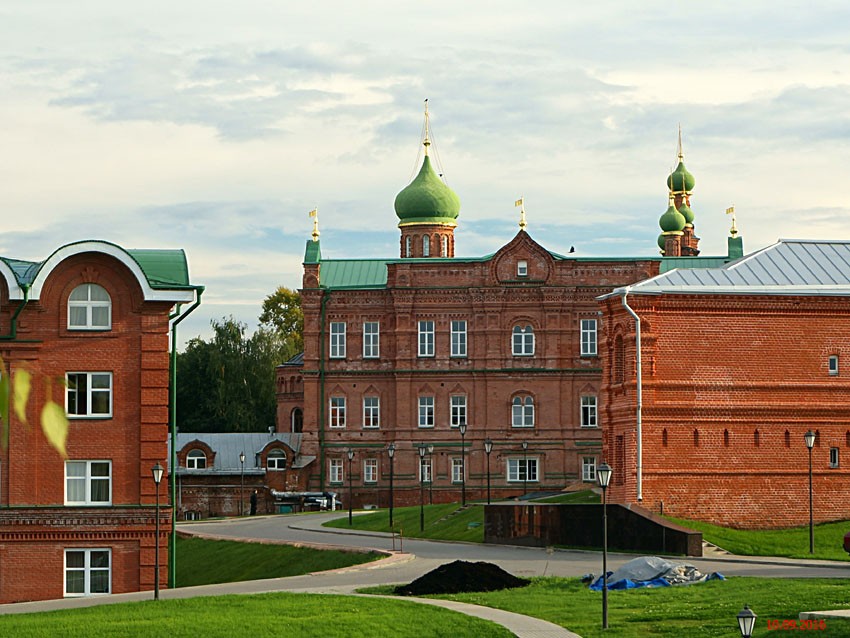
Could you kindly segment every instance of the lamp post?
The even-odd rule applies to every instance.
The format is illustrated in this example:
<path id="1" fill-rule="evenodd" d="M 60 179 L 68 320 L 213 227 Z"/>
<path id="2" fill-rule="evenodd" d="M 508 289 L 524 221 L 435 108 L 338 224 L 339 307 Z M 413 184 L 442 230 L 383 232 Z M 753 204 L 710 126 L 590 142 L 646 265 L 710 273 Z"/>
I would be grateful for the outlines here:
<path id="1" fill-rule="evenodd" d="M 462 442 L 461 443 L 461 451 L 462 455 L 461 459 L 462 481 L 462 506 L 465 506 L 466 502 L 465 479 L 466 474 L 465 469 L 465 435 L 467 427 L 465 421 L 462 421 L 459 425 L 459 431 L 461 435 Z"/>
<path id="2" fill-rule="evenodd" d="M 523 497 L 525 497 L 527 493 L 528 467 L 527 460 L 527 456 L 528 442 L 524 440 L 521 445 L 523 450 L 524 471 L 523 478 L 524 488 Z"/>
<path id="3" fill-rule="evenodd" d="M 420 531 L 424 531 L 424 475 L 423 466 L 426 449 L 425 444 L 420 444 L 418 450 L 419 457 L 420 491 Z"/>
<path id="4" fill-rule="evenodd" d="M 159 600 L 159 542 L 160 536 L 159 513 L 159 487 L 164 471 L 163 466 L 158 462 L 152 468 L 152 473 L 156 488 L 155 526 L 155 548 L 154 599 Z"/>
<path id="5" fill-rule="evenodd" d="M 428 474 L 429 482 L 429 504 L 433 505 L 433 482 L 434 476 L 433 463 L 433 459 L 432 457 L 434 449 L 434 445 L 430 444 L 427 447 L 429 466 L 429 476 Z"/>
<path id="6" fill-rule="evenodd" d="M 737 618 L 739 629 L 743 638 L 751 638 L 755 625 L 757 615 L 745 604 L 743 610 L 737 614 Z"/>
<path id="7" fill-rule="evenodd" d="M 393 478 L 394 472 L 393 459 L 396 448 L 395 444 L 391 442 L 387 447 L 387 452 L 390 462 L 390 482 L 389 515 L 389 525 L 391 532 L 393 527 Z"/>
<path id="8" fill-rule="evenodd" d="M 809 544 L 809 549 L 811 555 L 813 552 L 813 492 L 812 469 L 812 450 L 815 443 L 816 433 L 810 430 L 804 435 L 806 447 L 808 448 L 809 458 Z"/>
<path id="9" fill-rule="evenodd" d="M 353 516 L 352 511 L 353 503 L 352 480 L 352 462 L 354 455 L 354 450 L 350 448 L 347 450 L 348 466 L 348 480 L 349 488 L 348 511 L 349 525 L 351 526 L 353 522 Z"/>
<path id="10" fill-rule="evenodd" d="M 611 479 L 612 469 L 606 463 L 602 463 L 597 469 L 596 474 L 598 485 L 602 488 L 603 496 L 603 570 L 602 577 L 603 581 L 602 586 L 602 611 L 603 615 L 602 624 L 603 629 L 608 629 L 608 597 L 607 574 L 607 504 L 606 491 Z"/>
<path id="11" fill-rule="evenodd" d="M 487 504 L 489 505 L 491 501 L 490 469 L 490 455 L 492 451 L 493 443 L 491 439 L 487 438 L 484 442 L 484 447 L 486 456 L 487 468 Z"/>
<path id="12" fill-rule="evenodd" d="M 240 463 L 240 503 L 239 514 L 240 516 L 244 515 L 243 499 L 244 493 L 244 468 L 245 456 L 244 451 L 240 453 L 239 457 Z"/>

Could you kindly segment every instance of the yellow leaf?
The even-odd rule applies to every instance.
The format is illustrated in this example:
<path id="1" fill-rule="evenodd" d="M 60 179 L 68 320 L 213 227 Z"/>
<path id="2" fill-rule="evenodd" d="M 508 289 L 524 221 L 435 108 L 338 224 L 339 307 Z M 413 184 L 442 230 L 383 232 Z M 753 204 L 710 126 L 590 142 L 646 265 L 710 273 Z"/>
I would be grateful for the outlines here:
<path id="1" fill-rule="evenodd" d="M 0 440 L 4 449 L 8 445 L 9 437 L 9 380 L 4 368 L 0 375 L 0 420 L 2 420 L 2 426 L 0 426 Z"/>
<path id="2" fill-rule="evenodd" d="M 63 458 L 67 458 L 66 448 L 65 447 L 69 426 L 63 407 L 51 400 L 45 403 L 41 413 L 41 425 L 44 434 L 51 446 L 55 448 Z"/>
<path id="3" fill-rule="evenodd" d="M 27 423 L 26 414 L 26 409 L 29 398 L 31 387 L 31 375 L 26 369 L 19 369 L 15 371 L 13 379 L 13 397 L 15 414 L 22 423 Z"/>

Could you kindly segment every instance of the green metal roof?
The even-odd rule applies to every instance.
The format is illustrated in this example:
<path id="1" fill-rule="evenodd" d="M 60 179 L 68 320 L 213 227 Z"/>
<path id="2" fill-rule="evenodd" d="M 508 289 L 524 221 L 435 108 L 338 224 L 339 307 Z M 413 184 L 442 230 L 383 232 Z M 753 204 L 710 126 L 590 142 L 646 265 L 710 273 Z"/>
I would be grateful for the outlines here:
<path id="1" fill-rule="evenodd" d="M 385 287 L 387 282 L 387 260 L 328 260 L 321 262 L 320 281 L 323 288 L 378 288 Z"/>
<path id="2" fill-rule="evenodd" d="M 714 268 L 722 266 L 730 261 L 730 257 L 724 256 L 692 256 L 690 257 L 665 257 L 661 259 L 660 273 L 664 273 L 674 269 Z"/>
<path id="3" fill-rule="evenodd" d="M 127 249 L 128 253 L 136 260 L 143 271 L 151 286 L 155 288 L 160 287 L 189 286 L 190 284 L 187 261 L 185 253 L 182 249 L 173 250 L 155 249 Z"/>

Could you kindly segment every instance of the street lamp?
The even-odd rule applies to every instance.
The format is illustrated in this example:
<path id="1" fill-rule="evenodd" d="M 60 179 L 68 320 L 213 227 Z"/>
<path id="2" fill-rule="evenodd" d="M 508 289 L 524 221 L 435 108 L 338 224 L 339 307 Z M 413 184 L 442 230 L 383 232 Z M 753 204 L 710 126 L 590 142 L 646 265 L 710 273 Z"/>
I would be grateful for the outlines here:
<path id="1" fill-rule="evenodd" d="M 527 456 L 528 442 L 524 440 L 521 444 L 523 450 L 524 472 L 523 476 L 524 478 L 524 490 L 523 497 L 525 497 L 527 493 L 528 469 Z"/>
<path id="2" fill-rule="evenodd" d="M 813 553 L 813 497 L 812 471 L 812 449 L 815 443 L 816 433 L 810 430 L 804 435 L 806 447 L 807 446 L 809 454 L 809 515 L 809 536 L 810 554 Z"/>
<path id="3" fill-rule="evenodd" d="M 608 606 L 607 565 L 607 506 L 606 491 L 611 479 L 612 471 L 611 467 L 604 462 L 597 468 L 596 475 L 598 485 L 602 488 L 603 496 L 603 559 L 602 606 L 603 618 L 602 625 L 603 629 L 608 629 Z"/>
<path id="4" fill-rule="evenodd" d="M 486 456 L 487 466 L 487 504 L 489 505 L 491 501 L 490 480 L 490 455 L 492 451 L 493 443 L 491 439 L 487 438 L 484 442 L 484 447 Z"/>
<path id="5" fill-rule="evenodd" d="M 428 474 L 429 482 L 429 504 L 433 505 L 433 485 L 434 475 L 433 462 L 432 457 L 434 449 L 434 445 L 429 444 L 427 448 L 429 464 L 429 476 Z"/>
<path id="6" fill-rule="evenodd" d="M 155 568 L 154 599 L 159 600 L 159 542 L 160 536 L 159 513 L 159 486 L 163 476 L 164 470 L 163 466 L 158 462 L 152 468 L 152 473 L 156 488 L 155 526 Z"/>
<path id="7" fill-rule="evenodd" d="M 389 511 L 389 525 L 391 532 L 393 527 L 393 476 L 394 472 L 393 459 L 396 448 L 395 444 L 391 442 L 387 447 L 387 452 L 390 462 L 390 488 Z"/>
<path id="8" fill-rule="evenodd" d="M 352 481 L 352 469 L 351 471 L 353 456 L 354 458 L 354 450 L 350 448 L 347 450 L 348 466 L 348 478 L 349 488 L 348 511 L 349 524 L 351 527 L 353 520 L 352 508 L 353 504 Z"/>
<path id="9" fill-rule="evenodd" d="M 465 469 L 465 445 L 464 440 L 467 427 L 465 421 L 464 421 L 459 424 L 459 431 L 461 435 L 462 442 L 461 447 L 462 459 L 461 457 L 462 483 L 462 506 L 465 506 L 466 502 L 465 483 L 465 478 L 466 474 Z"/>
<path id="10" fill-rule="evenodd" d="M 426 449 L 425 444 L 420 444 L 418 450 L 420 460 L 419 464 L 420 484 L 420 531 L 424 531 L 424 475 L 423 466 Z"/>
<path id="11" fill-rule="evenodd" d="M 745 604 L 743 610 L 737 614 L 737 619 L 742 638 L 751 638 L 755 625 L 757 615 Z"/>
<path id="12" fill-rule="evenodd" d="M 240 516 L 244 515 L 243 499 L 244 493 L 244 469 L 245 455 L 243 450 L 239 456 L 241 470 L 240 471 L 240 503 L 239 514 Z"/>

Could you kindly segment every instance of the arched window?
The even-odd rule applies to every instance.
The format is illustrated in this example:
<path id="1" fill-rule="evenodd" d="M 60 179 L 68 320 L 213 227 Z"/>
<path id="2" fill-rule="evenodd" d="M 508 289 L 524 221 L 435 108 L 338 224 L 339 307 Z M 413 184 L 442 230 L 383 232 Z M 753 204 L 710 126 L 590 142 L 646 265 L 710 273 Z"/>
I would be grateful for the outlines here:
<path id="1" fill-rule="evenodd" d="M 205 469 L 207 466 L 207 461 L 205 453 L 201 450 L 197 449 L 193 449 L 186 455 L 186 465 L 187 469 Z"/>
<path id="2" fill-rule="evenodd" d="M 428 234 L 422 236 L 422 257 L 430 257 L 430 238 Z"/>
<path id="3" fill-rule="evenodd" d="M 405 237 L 405 257 L 409 257 L 408 258 L 412 256 L 412 241 L 410 236 L 406 236 L 408 237 Z"/>
<path id="4" fill-rule="evenodd" d="M 850 431 L 847 431 L 845 435 L 845 445 L 848 447 L 850 447 Z"/>
<path id="5" fill-rule="evenodd" d="M 760 444 L 760 433 L 758 429 L 757 428 L 754 432 L 754 446 L 759 448 Z"/>
<path id="6" fill-rule="evenodd" d="M 531 325 L 527 325 L 523 327 L 514 326 L 512 334 L 512 352 L 514 356 L 529 356 L 534 354 L 535 347 L 534 332 Z"/>
<path id="7" fill-rule="evenodd" d="M 728 429 L 724 430 L 723 438 L 723 442 L 725 447 L 728 447 L 730 442 L 730 437 Z"/>
<path id="8" fill-rule="evenodd" d="M 697 447 L 699 446 L 699 431 L 695 429 L 693 432 L 693 438 L 694 446 Z"/>
<path id="9" fill-rule="evenodd" d="M 267 470 L 286 470 L 286 456 L 283 450 L 279 449 L 272 449 L 267 456 Z"/>
<path id="10" fill-rule="evenodd" d="M 516 396 L 512 402 L 512 427 L 534 427 L 534 407 L 533 398 L 529 396 Z"/>
<path id="11" fill-rule="evenodd" d="M 785 446 L 785 447 L 789 449 L 791 440 L 790 433 L 787 429 L 784 434 Z"/>
<path id="12" fill-rule="evenodd" d="M 111 298 L 104 288 L 96 284 L 82 284 L 74 289 L 69 296 L 68 305 L 68 328 L 76 330 L 111 330 Z"/>
<path id="13" fill-rule="evenodd" d="M 668 432 L 666 428 L 662 430 L 662 446 L 667 448 L 668 444 Z"/>
<path id="14" fill-rule="evenodd" d="M 303 430 L 303 411 L 299 408 L 294 408 L 291 414 L 291 433 L 301 433 Z"/>
<path id="15" fill-rule="evenodd" d="M 624 346 L 624 342 L 621 335 L 617 335 L 614 342 L 613 380 L 613 384 L 620 384 L 624 383 L 625 357 Z"/>
<path id="16" fill-rule="evenodd" d="M 445 234 L 441 238 L 441 257 L 448 257 L 448 238 Z"/>

